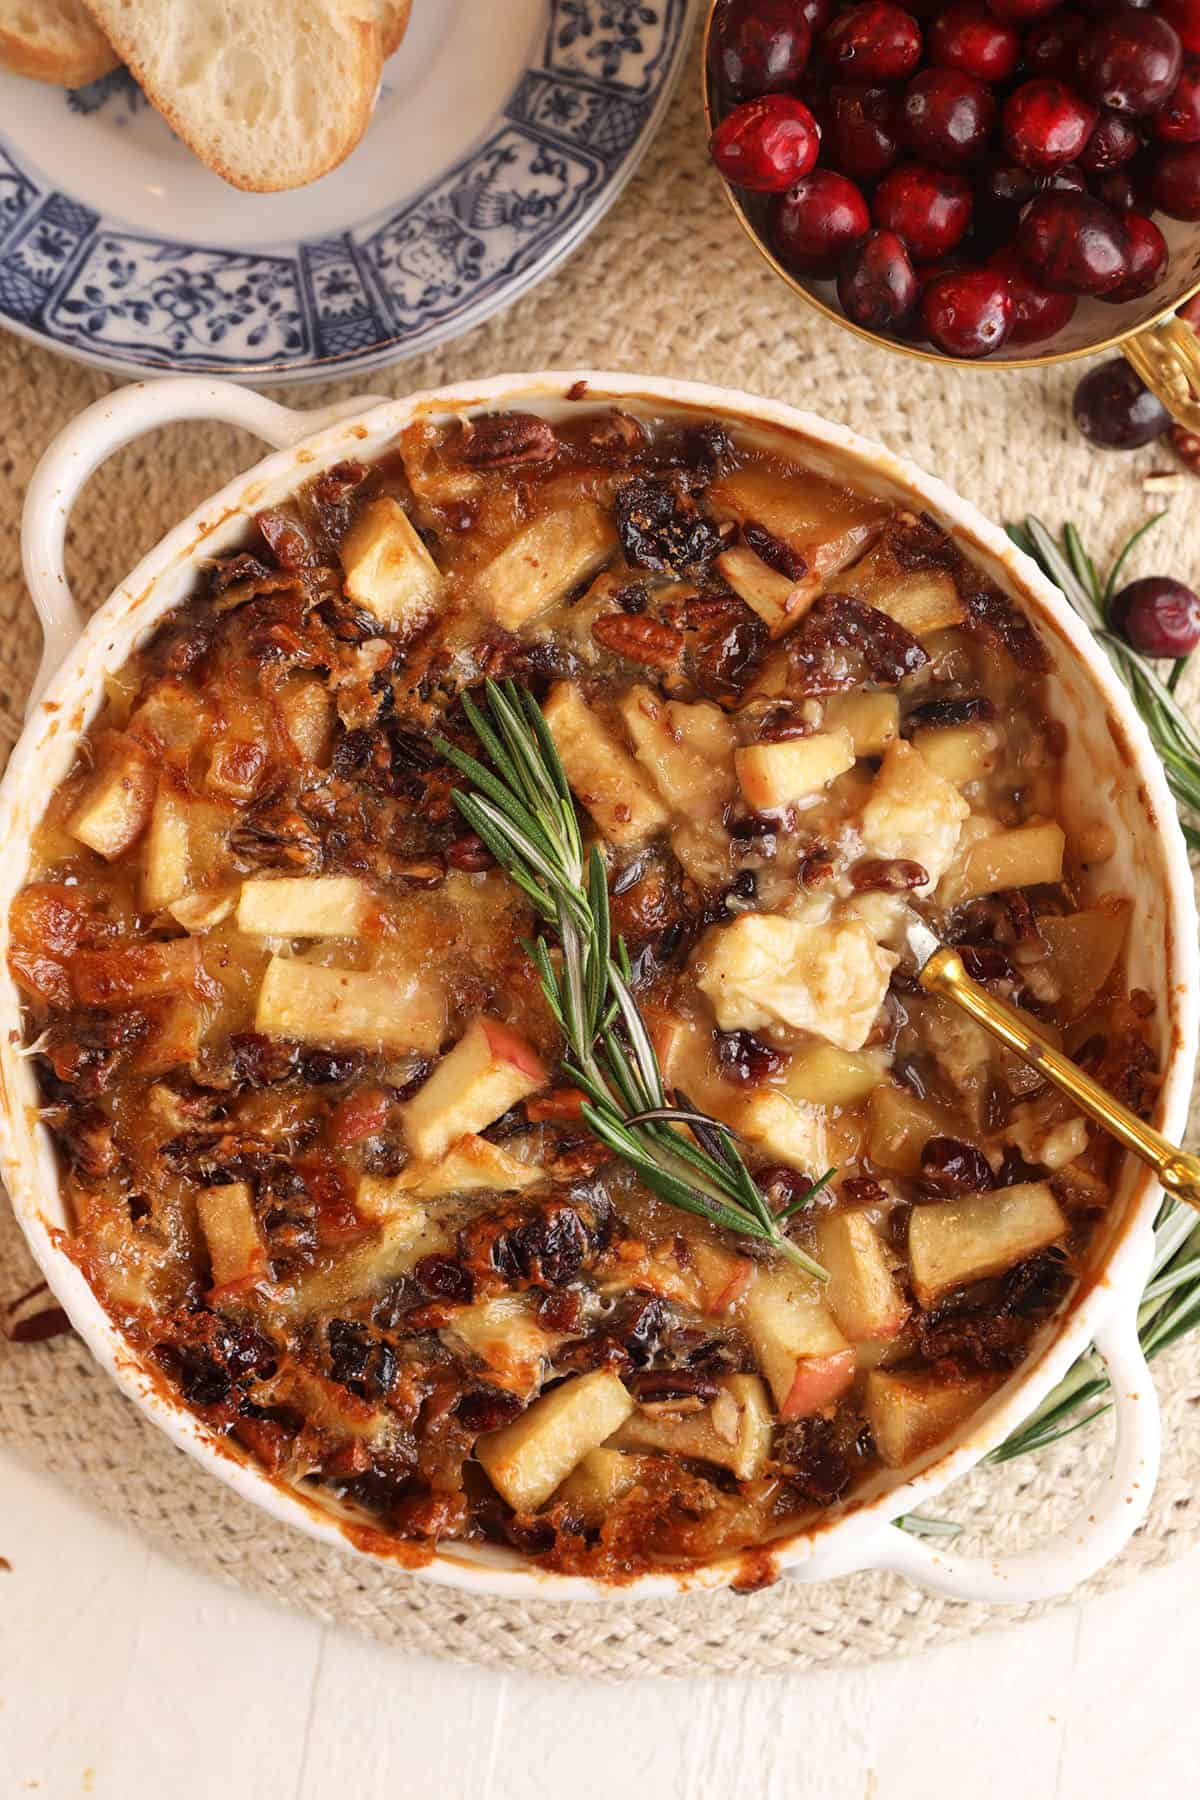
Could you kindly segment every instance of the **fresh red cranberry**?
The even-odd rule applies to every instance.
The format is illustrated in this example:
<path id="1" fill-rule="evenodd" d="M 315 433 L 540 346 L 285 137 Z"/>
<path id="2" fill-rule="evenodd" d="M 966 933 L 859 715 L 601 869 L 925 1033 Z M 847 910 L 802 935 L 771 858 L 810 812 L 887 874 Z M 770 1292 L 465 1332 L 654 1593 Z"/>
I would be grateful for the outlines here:
<path id="1" fill-rule="evenodd" d="M 723 119 L 712 137 L 710 148 L 715 165 L 726 181 L 756 192 L 782 192 L 816 165 L 820 141 L 819 129 L 808 107 L 790 95 L 774 94 L 740 104 Z"/>
<path id="2" fill-rule="evenodd" d="M 870 331 L 891 331 L 906 323 L 915 311 L 919 293 L 918 282 L 907 250 L 902 240 L 893 232 L 875 229 L 847 253 L 838 274 L 838 295 L 847 317 Z"/>
<path id="3" fill-rule="evenodd" d="M 1172 217 L 1187 221 L 1200 221 L 1200 145 L 1167 146 L 1157 155 L 1150 181 L 1150 192 L 1155 206 Z"/>
<path id="4" fill-rule="evenodd" d="M 901 130 L 908 148 L 918 156 L 941 167 L 960 168 L 977 159 L 985 150 L 996 112 L 996 102 L 989 89 L 972 76 L 951 68 L 928 68 L 916 75 L 905 88 L 901 106 Z"/>
<path id="5" fill-rule="evenodd" d="M 1006 158 L 992 157 L 983 166 L 978 177 L 977 202 L 1003 225 L 1014 227 L 1019 211 L 1035 197 L 1038 191 L 1038 180 L 1030 169 Z"/>
<path id="6" fill-rule="evenodd" d="M 1121 218 L 1090 196 L 1073 193 L 1040 194 L 1021 217 L 1016 236 L 1016 248 L 1032 277 L 1047 289 L 1085 295 L 1101 295 L 1119 284 L 1128 274 L 1129 244 Z"/>
<path id="7" fill-rule="evenodd" d="M 774 202 L 773 237 L 782 262 L 794 273 L 826 277 L 834 276 L 844 254 L 871 229 L 867 204 L 859 188 L 844 176 L 818 167 Z"/>
<path id="8" fill-rule="evenodd" d="M 1096 175 L 1125 166 L 1137 153 L 1141 144 L 1140 134 L 1126 116 L 1105 110 L 1100 115 L 1097 123 L 1077 159 L 1081 169 L 1088 175 Z"/>
<path id="9" fill-rule="evenodd" d="M 822 155 L 828 165 L 856 181 L 869 182 L 875 180 L 894 164 L 899 154 L 897 111 L 893 95 L 884 87 L 855 82 L 834 85 L 829 92 L 826 116 L 823 126 Z"/>
<path id="10" fill-rule="evenodd" d="M 801 0 L 724 0 L 714 18 L 709 47 L 710 71 L 724 97 L 737 102 L 792 88 L 805 72 L 811 50 L 812 36 Z"/>
<path id="11" fill-rule="evenodd" d="M 1041 194 L 1057 192 L 1070 193 L 1088 193 L 1088 183 L 1082 172 L 1076 165 L 1069 164 L 1061 167 L 1048 174 L 1036 176 L 1037 193 Z"/>
<path id="12" fill-rule="evenodd" d="M 1108 171 L 1091 179 L 1090 190 L 1096 198 L 1119 214 L 1124 214 L 1138 207 L 1140 197 L 1138 187 L 1127 168 Z"/>
<path id="13" fill-rule="evenodd" d="M 1075 160 L 1087 143 L 1097 123 L 1097 111 L 1079 98 L 1066 84 L 1054 78 L 1039 78 L 1023 83 L 1006 99 L 1001 120 L 1005 146 L 1017 161 L 1037 173 L 1049 173 Z"/>
<path id="14" fill-rule="evenodd" d="M 1153 136 L 1162 141 L 1177 144 L 1192 144 L 1200 142 L 1200 63 L 1190 63 L 1185 65 L 1174 91 L 1157 114 L 1150 120 L 1150 129 Z"/>
<path id="15" fill-rule="evenodd" d="M 905 163 L 889 171 L 877 186 L 872 210 L 876 224 L 903 237 L 915 262 L 929 262 L 948 254 L 962 240 L 971 221 L 972 195 L 969 182 L 957 172 L 934 169 L 919 163 Z"/>
<path id="16" fill-rule="evenodd" d="M 1020 54 L 1020 35 L 1014 27 L 1000 22 L 981 0 L 954 0 L 935 19 L 927 35 L 927 49 L 930 62 L 936 66 L 954 69 L 989 84 L 1005 80 L 1016 70 Z"/>
<path id="17" fill-rule="evenodd" d="M 1090 370 L 1077 385 L 1073 399 L 1073 414 L 1078 429 L 1095 447 L 1117 450 L 1130 450 L 1145 445 L 1163 434 L 1172 424 L 1171 415 L 1142 382 L 1125 358 L 1118 356 Z"/>
<path id="18" fill-rule="evenodd" d="M 1200 55 L 1200 0 L 1158 0 L 1156 11 L 1173 26 L 1180 39 L 1184 51 L 1193 55 Z"/>
<path id="19" fill-rule="evenodd" d="M 1112 604 L 1111 615 L 1114 626 L 1134 649 L 1152 658 L 1179 659 L 1190 655 L 1200 642 L 1200 597 L 1181 583 L 1167 577 L 1146 577 L 1129 584 L 1117 594 Z"/>
<path id="20" fill-rule="evenodd" d="M 1119 303 L 1144 297 L 1154 289 L 1167 271 L 1169 260 L 1169 250 L 1162 232 L 1152 220 L 1137 212 L 1131 211 L 1125 214 L 1123 221 L 1129 240 L 1129 266 L 1127 275 L 1119 285 L 1100 297 L 1108 302 Z"/>
<path id="21" fill-rule="evenodd" d="M 1078 303 L 1073 295 L 1051 292 L 1034 283 L 1014 250 L 1004 249 L 989 257 L 989 266 L 1007 277 L 1014 310 L 1013 325 L 1009 340 L 1011 346 L 1027 346 L 1045 341 L 1054 336 L 1070 322 Z"/>
<path id="22" fill-rule="evenodd" d="M 1140 116 L 1153 113 L 1167 100 L 1178 82 L 1182 66 L 1182 49 L 1179 36 L 1168 22 L 1155 14 L 1126 8 L 1102 20 L 1086 37 L 1081 48 L 1078 72 L 1078 87 L 1098 105 Z"/>
<path id="23" fill-rule="evenodd" d="M 1031 76 L 1049 76 L 1069 80 L 1076 69 L 1081 42 L 1088 28 L 1086 20 L 1077 12 L 1060 10 L 1034 24 L 1025 35 L 1022 46 L 1023 60 Z"/>
<path id="24" fill-rule="evenodd" d="M 1011 333 L 1014 320 L 1014 305 L 1006 276 L 994 269 L 966 268 L 947 271 L 928 283 L 922 295 L 921 307 L 923 321 L 933 343 L 950 356 L 973 359 L 981 358 L 1002 347 Z"/>
<path id="25" fill-rule="evenodd" d="M 890 0 L 864 0 L 834 17 L 821 37 L 821 51 L 831 69 L 841 75 L 871 81 L 889 81 L 903 78 L 916 68 L 921 56 L 922 38 L 920 29 L 912 15 Z"/>
<path id="26" fill-rule="evenodd" d="M 1006 23 L 1022 24 L 1042 18 L 1053 11 L 1061 4 L 1063 0 L 989 0 L 989 6 L 998 19 Z"/>

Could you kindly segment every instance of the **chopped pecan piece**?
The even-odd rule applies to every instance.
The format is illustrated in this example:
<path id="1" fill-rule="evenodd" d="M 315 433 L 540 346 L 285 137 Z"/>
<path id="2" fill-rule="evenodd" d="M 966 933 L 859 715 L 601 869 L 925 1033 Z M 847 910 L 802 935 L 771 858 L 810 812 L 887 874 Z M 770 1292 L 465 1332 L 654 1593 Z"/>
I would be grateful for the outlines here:
<path id="1" fill-rule="evenodd" d="M 553 429 L 545 419 L 524 412 L 507 412 L 484 415 L 472 421 L 466 429 L 459 455 L 462 462 L 472 468 L 490 468 L 523 463 L 549 461 L 557 454 L 558 441 Z"/>
<path id="2" fill-rule="evenodd" d="M 603 647 L 627 660 L 662 669 L 669 669 L 678 662 L 684 645 L 683 634 L 676 628 L 645 616 L 621 613 L 604 615 L 593 622 L 592 635 Z"/>

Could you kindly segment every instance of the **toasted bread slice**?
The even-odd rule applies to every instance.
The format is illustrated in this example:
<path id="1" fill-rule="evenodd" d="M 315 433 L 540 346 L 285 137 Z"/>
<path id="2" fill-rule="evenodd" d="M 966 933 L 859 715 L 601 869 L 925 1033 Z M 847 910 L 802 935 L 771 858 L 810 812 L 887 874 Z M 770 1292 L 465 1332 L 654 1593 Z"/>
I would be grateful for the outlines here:
<path id="1" fill-rule="evenodd" d="M 82 0 L 0 0 L 0 63 L 24 76 L 72 88 L 86 85 L 117 67 L 119 59 L 106 37 L 88 13 Z"/>
<path id="2" fill-rule="evenodd" d="M 381 17 L 383 36 L 382 53 L 385 59 L 391 56 L 399 47 L 407 28 L 411 12 L 411 0 L 380 0 Z"/>
<path id="3" fill-rule="evenodd" d="M 207 165 L 236 187 L 262 193 L 309 184 L 339 164 L 360 141 L 373 110 L 382 62 L 383 26 L 379 0 L 310 0 L 301 7 L 292 0 L 86 0 L 90 11 L 168 124 Z"/>

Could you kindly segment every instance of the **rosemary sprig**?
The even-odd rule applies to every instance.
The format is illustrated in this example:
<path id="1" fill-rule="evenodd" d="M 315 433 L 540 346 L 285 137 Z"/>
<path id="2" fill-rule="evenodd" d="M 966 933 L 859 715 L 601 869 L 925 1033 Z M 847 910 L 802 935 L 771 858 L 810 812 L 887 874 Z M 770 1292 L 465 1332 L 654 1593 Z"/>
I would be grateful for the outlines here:
<path id="1" fill-rule="evenodd" d="M 1176 661 L 1166 682 L 1159 675 L 1154 664 L 1109 629 L 1109 613 L 1121 571 L 1135 545 L 1165 514 L 1160 512 L 1151 516 L 1132 534 L 1115 559 L 1103 584 L 1073 525 L 1065 526 L 1060 545 L 1040 520 L 1029 516 L 1022 526 L 1008 525 L 1008 537 L 1042 567 L 1093 631 L 1134 698 L 1163 764 L 1168 784 L 1178 804 L 1181 828 L 1190 849 L 1200 852 L 1200 733 L 1176 701 L 1175 690 L 1189 659 Z"/>
<path id="2" fill-rule="evenodd" d="M 781 1215 L 775 1215 L 740 1155 L 730 1129 L 701 1113 L 682 1094 L 668 1095 L 653 1046 L 631 990 L 631 966 L 623 939 L 613 953 L 606 870 L 598 847 L 586 855 L 571 791 L 541 709 L 531 695 L 510 682 L 486 685 L 486 712 L 465 695 L 463 708 L 491 767 L 439 737 L 439 752 L 472 782 L 472 791 L 454 791 L 458 809 L 558 940 L 557 959 L 544 935 L 525 945 L 570 1054 L 564 1071 L 587 1095 L 581 1113 L 589 1127 L 615 1154 L 632 1165 L 648 1188 L 671 1204 L 730 1230 L 762 1241 L 821 1281 L 828 1277 L 819 1264 L 787 1236 L 783 1221 L 829 1180 L 832 1170 Z"/>

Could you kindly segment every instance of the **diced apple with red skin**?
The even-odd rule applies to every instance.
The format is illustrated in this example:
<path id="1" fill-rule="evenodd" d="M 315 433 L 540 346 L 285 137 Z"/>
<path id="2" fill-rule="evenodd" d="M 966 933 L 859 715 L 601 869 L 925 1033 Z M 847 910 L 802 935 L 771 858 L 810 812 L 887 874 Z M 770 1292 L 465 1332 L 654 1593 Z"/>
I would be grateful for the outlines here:
<path id="1" fill-rule="evenodd" d="M 832 1404 L 853 1382 L 855 1367 L 855 1356 L 821 1295 L 816 1281 L 801 1273 L 758 1269 L 741 1304 L 742 1323 L 761 1370 L 771 1390 L 781 1421 L 810 1415 Z"/>
<path id="2" fill-rule="evenodd" d="M 519 1101 L 548 1084 L 549 1072 L 530 1044 L 504 1022 L 484 1016 L 476 1019 L 402 1111 L 409 1145 L 424 1161 L 436 1161 L 459 1137 L 481 1131 Z"/>
<path id="3" fill-rule="evenodd" d="M 896 1283 L 879 1234 L 862 1211 L 827 1214 L 817 1227 L 817 1257 L 829 1275 L 824 1295 L 842 1331 L 853 1343 L 893 1337 L 902 1329 L 910 1310 Z"/>
<path id="4" fill-rule="evenodd" d="M 157 777 L 151 757 L 141 744 L 123 733 L 105 732 L 97 741 L 95 770 L 67 821 L 67 832 L 110 862 L 123 853 L 133 844 L 149 822 L 153 806 Z"/>

